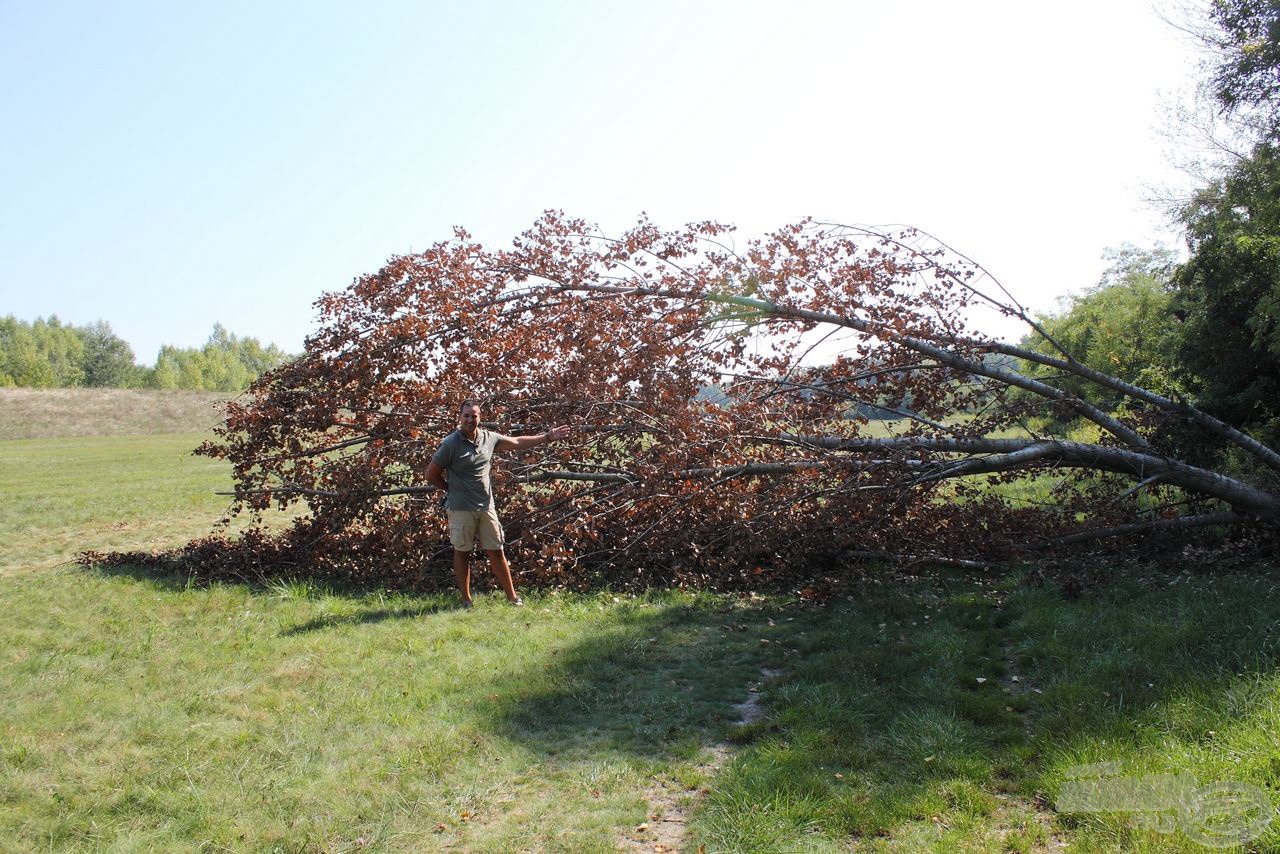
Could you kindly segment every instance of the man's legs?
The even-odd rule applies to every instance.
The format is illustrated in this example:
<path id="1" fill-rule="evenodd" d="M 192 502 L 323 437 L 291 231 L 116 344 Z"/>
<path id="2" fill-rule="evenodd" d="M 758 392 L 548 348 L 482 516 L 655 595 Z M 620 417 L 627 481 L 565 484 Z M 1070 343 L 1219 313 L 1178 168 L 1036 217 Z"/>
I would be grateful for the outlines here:
<path id="1" fill-rule="evenodd" d="M 462 598 L 464 605 L 470 606 L 472 599 L 470 588 L 470 566 L 471 552 L 454 549 L 453 554 L 453 561 L 455 576 Z"/>
<path id="2" fill-rule="evenodd" d="M 500 586 L 503 590 L 509 602 L 515 602 L 520 601 L 515 591 L 508 561 L 502 548 L 485 550 L 488 558 L 491 569 Z"/>

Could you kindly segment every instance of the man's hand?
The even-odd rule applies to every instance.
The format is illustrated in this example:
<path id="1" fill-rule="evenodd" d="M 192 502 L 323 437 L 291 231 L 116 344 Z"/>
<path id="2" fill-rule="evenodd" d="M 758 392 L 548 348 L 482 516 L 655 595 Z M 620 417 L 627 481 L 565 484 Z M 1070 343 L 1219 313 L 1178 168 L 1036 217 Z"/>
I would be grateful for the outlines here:
<path id="1" fill-rule="evenodd" d="M 571 431 L 571 427 L 567 425 L 563 425 L 551 428 L 546 433 L 547 441 L 554 441 L 565 438 Z"/>

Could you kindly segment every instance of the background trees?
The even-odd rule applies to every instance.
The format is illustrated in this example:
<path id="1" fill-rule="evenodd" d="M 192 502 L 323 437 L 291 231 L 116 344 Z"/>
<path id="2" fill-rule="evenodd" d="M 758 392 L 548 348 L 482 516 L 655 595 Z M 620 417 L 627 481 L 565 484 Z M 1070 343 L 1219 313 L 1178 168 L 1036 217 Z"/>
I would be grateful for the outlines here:
<path id="1" fill-rule="evenodd" d="M 1175 265 L 1168 253 L 1122 249 L 1114 266 L 1095 288 L 1071 300 L 1063 314 L 1040 319 L 1041 330 L 1089 366 L 1172 395 L 1185 395 L 1205 411 L 1234 424 L 1246 425 L 1270 444 L 1280 438 L 1280 233 L 1280 67 L 1280 3 L 1275 0 L 1215 0 L 1205 8 L 1204 17 L 1185 26 L 1207 49 L 1201 95 L 1228 131 L 1229 141 L 1216 147 L 1218 160 L 1199 166 L 1209 178 L 1172 211 L 1186 234 L 1187 261 Z M 1035 331 L 1022 344 L 1040 353 L 1053 350 L 1052 342 Z M 1075 394 L 1090 393 L 1069 376 L 1061 381 Z M 1097 390 L 1099 405 L 1116 406 L 1116 396 Z M 1212 455 L 1224 449 L 1212 441 L 1200 453 Z M 1035 375 L 1048 378 L 1053 372 L 1030 366 Z"/>
<path id="2" fill-rule="evenodd" d="M 1275 0 L 1215 0 L 1206 7 L 1204 18 L 1188 27 L 1207 50 L 1201 94 L 1218 115 L 1230 136 L 1230 144 L 1219 147 L 1219 159 L 1205 169 L 1209 177 L 1175 213 L 1185 230 L 1189 257 L 1170 279 L 1177 371 L 1187 390 L 1202 408 L 1234 423 L 1247 424 L 1270 443 L 1280 437 L 1278 394 L 1280 390 L 1280 99 L 1280 3 Z"/>
<path id="3" fill-rule="evenodd" d="M 1191 255 L 1172 280 L 1176 294 L 1172 308 L 1183 324 L 1177 345 L 1177 357 L 1199 401 L 1208 410 L 1237 423 L 1268 424 L 1267 435 L 1276 436 L 1274 420 L 1280 412 L 1280 159 L 1271 143 L 1259 143 L 1250 157 L 1233 166 L 1223 178 L 1200 190 L 1183 212 Z"/>
<path id="4" fill-rule="evenodd" d="M 202 348 L 178 348 L 167 345 L 161 348 L 149 384 L 156 388 L 179 388 L 234 392 L 243 390 L 262 373 L 281 364 L 290 357 L 273 344 L 264 348 L 255 338 L 242 338 L 230 333 L 220 323 L 215 325 L 209 339 Z"/>
<path id="5" fill-rule="evenodd" d="M 1174 295 L 1170 280 L 1175 264 L 1175 253 L 1166 249 L 1143 250 L 1127 244 L 1110 252 L 1112 263 L 1097 285 L 1064 301 L 1064 310 L 1055 315 L 1037 317 L 1038 331 L 1032 331 L 1022 339 L 1022 346 L 1041 354 L 1054 354 L 1059 346 L 1092 369 L 1167 395 L 1182 391 L 1176 362 L 1181 333 L 1172 309 Z M 1108 410 L 1120 404 L 1123 394 L 1041 365 L 1029 362 L 1023 366 L 1030 376 L 1051 382 Z"/>
<path id="6" fill-rule="evenodd" d="M 83 331 L 64 324 L 55 316 L 28 324 L 10 316 L 0 319 L 0 386 L 13 385 L 40 388 L 83 385 L 85 378 L 84 362 L 85 346 Z"/>
<path id="7" fill-rule="evenodd" d="M 113 332 L 110 324 L 102 320 L 80 327 L 63 324 L 56 316 L 27 323 L 10 316 L 0 319 L 0 385 L 41 388 L 82 386 L 202 390 L 232 392 L 242 391 L 260 374 L 283 363 L 290 357 L 274 344 L 264 347 L 254 338 L 233 335 L 218 323 L 203 348 L 162 347 L 153 369 L 137 365 L 131 346 Z"/>
<path id="8" fill-rule="evenodd" d="M 94 387 L 134 387 L 145 384 L 145 373 L 135 365 L 132 348 L 114 333 L 107 322 L 99 320 L 80 329 L 83 346 L 84 385 Z"/>
<path id="9" fill-rule="evenodd" d="M 1247 126 L 1252 134 L 1274 138 L 1280 129 L 1280 73 L 1280 4 L 1274 0 L 1214 0 L 1208 5 L 1204 23 L 1193 30 L 1211 55 L 1204 85 L 1206 93 L 1218 106 L 1223 115 L 1237 124 Z"/>

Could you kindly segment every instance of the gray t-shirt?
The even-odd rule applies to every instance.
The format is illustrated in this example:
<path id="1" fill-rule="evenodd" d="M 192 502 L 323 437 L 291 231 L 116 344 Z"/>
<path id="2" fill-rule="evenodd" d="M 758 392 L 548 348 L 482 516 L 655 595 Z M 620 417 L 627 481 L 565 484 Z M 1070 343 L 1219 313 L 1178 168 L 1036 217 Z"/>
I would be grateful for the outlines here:
<path id="1" fill-rule="evenodd" d="M 446 509 L 482 511 L 493 507 L 490 476 L 493 453 L 498 442 L 510 437 L 480 428 L 473 443 L 458 430 L 448 434 L 431 460 L 449 473 Z"/>

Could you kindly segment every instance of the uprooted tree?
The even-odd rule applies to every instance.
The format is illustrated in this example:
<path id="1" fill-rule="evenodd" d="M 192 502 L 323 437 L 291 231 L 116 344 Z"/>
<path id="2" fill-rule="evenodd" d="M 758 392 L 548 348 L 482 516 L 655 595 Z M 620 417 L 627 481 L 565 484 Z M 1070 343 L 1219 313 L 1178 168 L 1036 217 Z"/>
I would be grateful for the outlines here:
<path id="1" fill-rule="evenodd" d="M 189 546 L 186 558 L 211 575 L 269 571 L 325 574 L 394 583 L 421 579 L 428 562 L 448 556 L 441 511 L 423 475 L 462 398 L 477 397 L 502 433 L 535 432 L 550 424 L 574 424 L 573 438 L 503 462 L 494 480 L 514 562 L 527 582 L 574 585 L 603 577 L 620 584 L 751 584 L 840 556 L 872 554 L 955 561 L 1003 559 L 1045 545 L 1211 524 L 1274 527 L 1280 519 L 1280 453 L 1182 400 L 1169 399 L 1097 371 L 1052 346 L 1028 350 L 972 332 L 966 320 L 979 306 L 1036 324 L 979 266 L 916 231 L 888 232 L 805 221 L 735 247 L 733 229 L 708 222 L 666 231 L 645 221 L 611 238 L 583 222 L 548 213 L 507 249 L 488 249 L 461 232 L 421 253 L 393 258 L 383 269 L 319 300 L 320 325 L 300 358 L 265 375 L 229 409 L 226 422 L 198 452 L 233 462 L 236 508 L 255 513 L 304 501 L 310 510 L 280 535 L 253 528 L 238 541 L 214 538 Z M 1075 415 L 1089 441 L 1036 434 L 1037 414 Z M 1187 461 L 1186 447 L 1225 449 L 1231 472 Z M 1072 392 L 1084 383 L 1104 388 L 1121 406 L 1107 412 Z"/>

